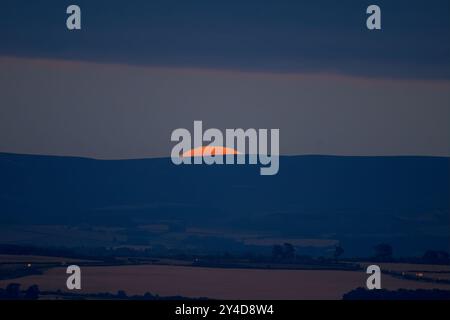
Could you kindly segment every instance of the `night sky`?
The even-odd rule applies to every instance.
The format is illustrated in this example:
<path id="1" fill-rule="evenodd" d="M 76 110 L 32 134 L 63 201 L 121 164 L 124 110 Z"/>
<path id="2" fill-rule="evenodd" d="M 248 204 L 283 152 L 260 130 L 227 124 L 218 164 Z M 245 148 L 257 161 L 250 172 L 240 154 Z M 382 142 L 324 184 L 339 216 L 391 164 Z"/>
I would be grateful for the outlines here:
<path id="1" fill-rule="evenodd" d="M 130 158 L 168 156 L 172 147 L 170 132 L 181 127 L 191 129 L 194 120 L 203 120 L 205 127 L 230 128 L 280 128 L 281 154 L 404 155 L 450 155 L 450 15 L 450 2 L 446 0 L 417 1 L 325 1 L 40 1 L 0 1 L 0 152 L 70 155 L 103 158 Z M 82 9 L 82 31 L 66 30 L 66 6 L 77 3 Z M 382 12 L 382 31 L 369 31 L 366 27 L 366 7 L 371 4 L 380 5 Z"/>

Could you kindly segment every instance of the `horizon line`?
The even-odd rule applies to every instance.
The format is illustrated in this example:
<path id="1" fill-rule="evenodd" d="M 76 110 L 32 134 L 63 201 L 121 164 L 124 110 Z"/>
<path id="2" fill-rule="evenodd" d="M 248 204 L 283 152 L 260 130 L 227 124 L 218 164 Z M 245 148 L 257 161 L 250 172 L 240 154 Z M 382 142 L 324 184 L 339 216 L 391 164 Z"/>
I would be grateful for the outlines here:
<path id="1" fill-rule="evenodd" d="M 69 155 L 40 154 L 38 153 L 24 153 L 6 152 L 0 151 L 0 156 L 11 156 L 34 157 L 43 157 L 64 158 L 81 159 L 85 160 L 104 161 L 123 161 L 150 160 L 154 160 L 171 159 L 171 156 L 140 157 L 134 158 L 99 158 L 83 156 Z M 450 161 L 450 156 L 434 155 L 406 155 L 402 154 L 396 155 L 351 155 L 329 154 L 307 154 L 285 155 L 279 155 L 279 157 L 282 158 L 307 157 L 318 157 L 351 158 L 436 158 L 449 159 Z M 250 156 L 250 154 L 236 154 L 235 156 Z"/>

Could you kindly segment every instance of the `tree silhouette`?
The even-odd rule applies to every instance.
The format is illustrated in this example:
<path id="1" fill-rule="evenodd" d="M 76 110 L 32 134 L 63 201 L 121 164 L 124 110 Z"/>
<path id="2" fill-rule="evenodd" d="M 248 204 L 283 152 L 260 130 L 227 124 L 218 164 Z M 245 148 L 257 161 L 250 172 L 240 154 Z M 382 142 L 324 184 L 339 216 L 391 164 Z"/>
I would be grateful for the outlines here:
<path id="1" fill-rule="evenodd" d="M 379 244 L 374 248 L 375 250 L 375 258 L 379 259 L 380 260 L 392 260 L 393 252 L 392 246 L 388 244 L 382 243 L 383 244 Z"/>
<path id="2" fill-rule="evenodd" d="M 335 248 L 333 255 L 336 260 L 344 253 L 344 249 L 339 245 L 336 245 Z"/>
<path id="3" fill-rule="evenodd" d="M 19 299 L 20 297 L 20 284 L 14 283 L 10 283 L 6 288 L 6 295 L 8 299 Z"/>
<path id="4" fill-rule="evenodd" d="M 427 250 L 424 254 L 422 258 L 423 261 L 429 263 L 448 263 L 450 259 L 449 255 L 447 252 L 441 251 Z"/>
<path id="5" fill-rule="evenodd" d="M 274 261 L 277 261 L 282 259 L 283 257 L 283 247 L 280 245 L 274 245 L 272 249 L 272 257 Z"/>
<path id="6" fill-rule="evenodd" d="M 295 257 L 295 249 L 293 245 L 289 243 L 284 243 L 284 258 L 287 260 L 293 260 Z"/>
<path id="7" fill-rule="evenodd" d="M 32 285 L 26 290 L 25 295 L 25 299 L 30 300 L 37 300 L 39 297 L 40 291 L 38 286 L 36 285 Z"/>
<path id="8" fill-rule="evenodd" d="M 120 299 L 127 299 L 128 297 L 125 291 L 123 290 L 119 290 L 117 293 L 117 297 Z"/>
<path id="9" fill-rule="evenodd" d="M 293 245 L 289 243 L 285 243 L 282 245 L 274 245 L 272 249 L 272 257 L 274 261 L 291 261 L 295 259 L 295 249 Z"/>

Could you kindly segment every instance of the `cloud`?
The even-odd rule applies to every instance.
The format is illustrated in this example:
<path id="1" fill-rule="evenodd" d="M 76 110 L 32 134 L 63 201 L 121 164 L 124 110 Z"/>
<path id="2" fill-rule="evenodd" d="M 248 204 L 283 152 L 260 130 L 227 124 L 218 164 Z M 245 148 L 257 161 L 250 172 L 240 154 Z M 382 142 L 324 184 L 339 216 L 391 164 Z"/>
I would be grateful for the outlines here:
<path id="1" fill-rule="evenodd" d="M 82 31 L 68 32 L 65 26 L 65 9 L 71 2 L 50 0 L 35 2 L 20 0 L 2 1 L 0 13 L 0 54 L 27 57 L 38 57 L 151 66 L 206 68 L 247 71 L 290 73 L 335 73 L 373 77 L 398 78 L 450 79 L 450 19 L 448 15 L 450 4 L 449 0 L 399 0 L 395 1 L 381 0 L 376 2 L 382 9 L 382 31 L 369 32 L 365 26 L 365 10 L 371 2 L 350 0 L 337 1 L 331 0 L 305 1 L 274 0 L 266 1 L 212 1 L 208 0 L 184 1 L 149 1 L 139 0 L 131 2 L 123 0 L 97 1 L 77 0 L 82 9 Z"/>

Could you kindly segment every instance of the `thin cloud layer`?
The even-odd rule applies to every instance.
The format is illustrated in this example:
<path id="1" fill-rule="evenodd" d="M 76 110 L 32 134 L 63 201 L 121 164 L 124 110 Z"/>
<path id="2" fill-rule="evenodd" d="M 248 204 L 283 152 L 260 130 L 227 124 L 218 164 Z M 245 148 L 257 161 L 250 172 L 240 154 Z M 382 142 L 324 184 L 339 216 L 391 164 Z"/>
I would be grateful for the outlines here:
<path id="1" fill-rule="evenodd" d="M 65 27 L 65 8 L 74 1 L 43 1 L 5 0 L 0 5 L 0 55 L 53 58 L 139 65 L 224 69 L 231 70 L 294 73 L 334 73 L 373 77 L 397 78 L 450 79 L 450 20 L 448 16 L 450 5 L 449 0 L 416 0 L 376 1 L 382 9 L 382 31 L 367 31 L 365 24 L 367 7 L 371 2 L 363 0 L 275 1 L 212 1 L 208 0 L 186 1 L 151 1 L 137 0 L 132 2 L 123 0 L 95 1 L 79 0 L 75 2 L 82 8 L 82 31 L 70 32 Z"/>

